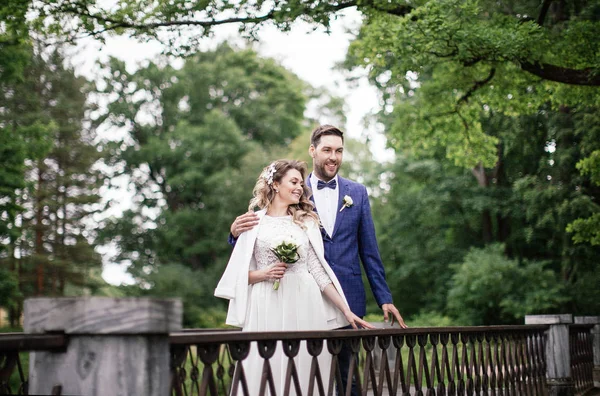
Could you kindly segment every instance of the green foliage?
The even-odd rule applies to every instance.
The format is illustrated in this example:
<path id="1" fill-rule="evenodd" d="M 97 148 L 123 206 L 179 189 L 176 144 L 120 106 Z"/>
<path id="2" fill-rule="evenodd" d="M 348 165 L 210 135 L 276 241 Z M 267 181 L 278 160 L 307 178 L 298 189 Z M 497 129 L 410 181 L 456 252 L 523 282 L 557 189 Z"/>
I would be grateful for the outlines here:
<path id="1" fill-rule="evenodd" d="M 578 117 L 577 132 L 583 136 L 581 147 L 582 154 L 586 156 L 577 162 L 576 167 L 580 172 L 582 176 L 588 176 L 591 183 L 596 186 L 600 186 L 600 151 L 598 141 L 600 138 L 600 118 L 594 110 L 587 112 L 582 112 L 583 114 Z M 595 246 L 600 245 L 600 208 L 597 202 L 588 202 L 588 216 L 579 218 L 574 221 L 567 226 L 567 232 L 572 233 L 574 243 L 589 243 Z"/>
<path id="2" fill-rule="evenodd" d="M 118 249 L 116 261 L 130 263 L 129 270 L 142 288 L 139 292 L 145 295 L 180 296 L 185 300 L 185 326 L 215 326 L 224 321 L 224 304 L 215 302 L 212 292 L 232 250 L 226 240 L 228 228 L 236 216 L 246 211 L 256 179 L 264 166 L 287 150 L 286 146 L 299 136 L 304 121 L 303 114 L 307 97 L 305 83 L 270 59 L 261 58 L 251 50 L 234 50 L 225 44 L 213 51 L 198 53 L 186 59 L 182 68 L 178 70 L 158 62 L 152 62 L 133 73 L 128 72 L 123 63 L 115 59 L 110 59 L 100 91 L 110 101 L 106 112 L 95 121 L 107 127 L 124 127 L 128 135 L 120 141 L 105 143 L 110 154 L 109 163 L 121 168 L 134 187 L 134 206 L 120 217 L 104 220 L 102 240 L 115 242 Z"/>
<path id="3" fill-rule="evenodd" d="M 597 6 L 592 2 L 546 8 L 533 1 L 511 1 L 499 3 L 485 0 L 433 0 L 405 3 L 377 1 L 337 3 L 289 0 L 273 3 L 247 1 L 216 3 L 203 1 L 192 4 L 186 0 L 158 1 L 151 4 L 124 0 L 110 7 L 99 6 L 90 1 L 51 0 L 43 6 L 34 2 L 31 7 L 39 17 L 32 24 L 48 35 L 61 34 L 71 38 L 84 34 L 91 34 L 101 38 L 103 32 L 132 35 L 144 40 L 159 38 L 168 44 L 167 52 L 193 53 L 200 38 L 209 35 L 213 26 L 238 22 L 240 30 L 252 38 L 261 24 L 267 21 L 286 31 L 299 18 L 327 28 L 337 13 L 355 5 L 364 15 L 364 23 L 359 35 L 350 47 L 347 65 L 363 65 L 369 67 L 374 82 L 384 88 L 387 96 L 414 96 L 414 102 L 406 106 L 396 103 L 397 120 L 391 134 L 394 148 L 427 154 L 432 147 L 445 148 L 447 157 L 460 166 L 472 167 L 480 163 L 488 167 L 493 166 L 499 140 L 484 129 L 479 119 L 482 112 L 492 110 L 509 116 L 534 113 L 545 101 L 557 108 L 561 106 L 598 105 L 598 40 L 595 39 L 600 31 Z M 255 112 L 250 106 L 241 106 L 238 116 L 250 120 Z M 232 65 L 217 70 L 227 74 Z"/>
<path id="4" fill-rule="evenodd" d="M 573 239 L 575 243 L 579 243 L 588 242 L 592 245 L 596 246 L 600 245 L 600 213 L 594 213 L 591 217 L 578 219 L 571 223 L 567 227 L 567 232 L 574 233 Z"/>
<path id="5" fill-rule="evenodd" d="M 86 97 L 86 80 L 75 76 L 72 69 L 65 67 L 61 49 L 45 52 L 37 49 L 29 52 L 28 66 L 24 70 L 21 79 L 0 81 L 2 93 L 0 104 L 3 110 L 0 119 L 2 150 L 3 169 L 0 173 L 0 194 L 2 198 L 0 233 L 3 238 L 0 247 L 0 268 L 11 272 L 17 278 L 19 294 L 13 294 L 9 311 L 12 323 L 20 316 L 22 299 L 34 295 L 82 295 L 104 286 L 105 282 L 98 276 L 92 281 L 94 269 L 98 270 L 101 266 L 100 255 L 94 251 L 94 232 L 89 225 L 89 217 L 100 209 L 99 189 L 103 183 L 103 175 L 95 166 L 102 155 L 94 142 L 95 136 L 93 131 L 85 127 Z"/>
<path id="6" fill-rule="evenodd" d="M 170 51 L 179 54 L 187 54 L 197 52 L 200 39 L 211 36 L 213 26 L 231 23 L 243 22 L 238 31 L 248 37 L 255 37 L 259 25 L 267 20 L 285 31 L 289 30 L 295 20 L 299 19 L 327 26 L 332 18 L 331 13 L 353 5 L 337 4 L 320 1 L 305 1 L 291 0 L 274 3 L 243 0 L 235 2 L 227 2 L 176 0 L 170 1 L 142 2 L 130 0 L 105 5 L 93 0 L 49 0 L 42 3 L 32 2 L 31 11 L 36 17 L 31 23 L 32 27 L 50 37 L 60 36 L 69 41 L 73 41 L 82 36 L 93 36 L 104 40 L 104 33 L 133 36 L 143 41 L 159 40 L 167 44 Z"/>
<path id="7" fill-rule="evenodd" d="M 148 290 L 142 291 L 142 295 L 148 295 L 154 297 L 176 297 L 182 300 L 184 308 L 183 324 L 184 328 L 201 327 L 224 327 L 226 311 L 222 302 L 215 304 L 216 299 L 212 296 L 215 285 L 214 280 L 220 266 L 216 266 L 207 271 L 199 271 L 180 264 L 167 264 L 160 267 L 147 278 Z M 210 301 L 210 304 L 205 303 Z"/>
<path id="8" fill-rule="evenodd" d="M 595 16 L 598 11 L 591 3 L 580 8 L 551 9 L 544 19 L 541 15 L 538 2 L 505 2 L 501 4 L 485 1 L 432 0 L 416 3 L 408 14 L 401 16 L 376 9 L 366 12 L 366 18 L 358 38 L 351 45 L 346 63 L 349 67 L 360 65 L 369 67 L 373 82 L 381 87 L 385 99 L 394 104 L 393 117 L 389 133 L 391 145 L 398 150 L 424 156 L 441 149 L 447 157 L 458 165 L 470 168 L 480 163 L 493 168 L 500 140 L 485 127 L 481 120 L 493 112 L 511 116 L 533 114 L 547 101 L 555 110 L 563 106 L 598 105 L 597 85 L 598 61 L 598 42 L 593 37 L 600 27 Z M 562 77 L 576 74 L 582 78 L 568 80 Z"/>
<path id="9" fill-rule="evenodd" d="M 555 310 L 565 299 L 562 286 L 554 272 L 547 268 L 548 263 L 511 260 L 504 257 L 504 245 L 494 244 L 481 249 L 471 249 L 461 264 L 457 263 L 448 294 L 448 309 L 460 322 L 468 324 L 490 325 L 500 323 L 521 323 L 525 313 L 556 313 Z"/>
<path id="10" fill-rule="evenodd" d="M 44 157 L 49 150 L 51 144 L 50 136 L 56 129 L 56 124 L 44 113 L 39 95 L 35 94 L 40 83 L 34 79 L 38 70 L 43 67 L 39 59 L 34 57 L 31 47 L 21 45 L 19 50 L 23 50 L 23 67 L 27 64 L 27 68 L 20 71 L 17 76 L 8 72 L 0 66 L 0 106 L 3 110 L 0 114 L 0 238 L 8 238 L 13 241 L 18 237 L 20 231 L 14 221 L 24 209 L 18 197 L 20 191 L 28 185 L 25 175 L 27 171 L 25 164 L 26 160 L 34 161 Z M 4 250 L 10 249 L 4 244 L 0 244 L 0 259 Z M 0 58 L 7 60 L 3 56 L 6 48 L 0 47 Z M 12 58 L 9 63 L 18 62 Z M 9 8 L 15 5 L 10 3 Z"/>
<path id="11" fill-rule="evenodd" d="M 373 212 L 382 259 L 386 267 L 387 280 L 402 314 L 408 319 L 422 311 L 445 312 L 446 286 L 452 274 L 448 267 L 453 262 L 459 261 L 470 246 L 481 243 L 480 221 L 482 212 L 492 198 L 487 196 L 488 191 L 479 188 L 472 182 L 472 177 L 462 169 L 433 160 L 417 161 L 399 155 L 383 182 L 389 189 L 373 202 Z"/>
<path id="12" fill-rule="evenodd" d="M 410 327 L 444 327 L 457 326 L 458 324 L 455 319 L 448 317 L 436 312 L 422 312 L 417 315 L 412 317 L 406 324 Z"/>
<path id="13" fill-rule="evenodd" d="M 410 327 L 442 327 L 457 326 L 456 320 L 454 319 L 436 312 L 420 312 L 419 314 L 410 316 L 410 319 L 403 315 L 406 324 Z M 368 322 L 375 323 L 379 323 L 383 322 L 383 316 L 381 312 L 373 313 L 368 314 L 363 318 Z"/>
<path id="14" fill-rule="evenodd" d="M 24 69 L 30 58 L 29 33 L 26 18 L 26 14 L 31 2 L 26 0 L 4 0 L 0 6 L 0 81 L 17 81 L 23 78 Z"/>
<path id="15" fill-rule="evenodd" d="M 397 156 L 394 164 L 375 164 L 366 147 L 367 139 L 349 143 L 343 174 L 367 184 L 372 195 L 376 227 L 390 285 L 404 316 L 432 317 L 445 324 L 449 284 L 465 292 L 465 278 L 477 286 L 463 316 L 454 304 L 452 320 L 467 324 L 488 322 L 513 323 L 532 310 L 595 314 L 598 308 L 597 271 L 600 190 L 598 185 L 599 119 L 599 8 L 595 2 L 542 3 L 535 1 L 445 0 L 338 2 L 284 0 L 275 3 L 242 1 L 236 3 L 180 0 L 147 2 L 121 1 L 107 8 L 91 0 L 51 0 L 31 3 L 10 1 L 0 8 L 0 17 L 15 15 L 0 36 L 0 63 L 1 85 L 24 74 L 20 56 L 28 39 L 23 29 L 26 10 L 37 17 L 28 25 L 46 38 L 72 39 L 79 35 L 127 34 L 145 40 L 159 38 L 168 45 L 166 52 L 193 54 L 179 71 L 159 59 L 130 74 L 123 63 L 111 58 L 104 83 L 99 86 L 110 102 L 108 111 L 96 120 L 98 125 L 121 128 L 129 135 L 122 140 L 103 144 L 116 175 L 128 176 L 135 194 L 135 206 L 120 219 L 107 219 L 103 240 L 115 240 L 119 249 L 118 260 L 127 261 L 141 287 L 124 288 L 125 293 L 152 293 L 155 288 L 167 296 L 170 288 L 192 289 L 191 285 L 166 282 L 163 286 L 156 277 L 162 270 L 169 280 L 179 271 L 194 279 L 200 273 L 210 292 L 229 252 L 223 232 L 246 207 L 256 174 L 274 157 L 306 158 L 307 124 L 302 121 L 305 101 L 320 96 L 274 62 L 259 58 L 250 50 L 235 51 L 225 45 L 212 52 L 196 53 L 198 40 L 209 35 L 213 26 L 241 21 L 240 32 L 253 37 L 261 24 L 270 21 L 284 31 L 298 18 L 324 27 L 346 8 L 355 6 L 365 16 L 362 29 L 348 52 L 346 67 L 366 66 L 386 103 L 379 119 Z M 0 121 L 18 120 L 17 127 L 1 137 L 0 189 L 0 235 L 15 239 L 22 232 L 9 223 L 22 211 L 16 190 L 25 187 L 23 159 L 39 160 L 48 152 L 43 143 L 62 125 L 35 106 L 35 85 L 15 96 L 3 85 L 3 99 L 26 101 L 29 111 Z M 186 323 L 211 325 L 223 312 L 220 307 L 208 307 L 214 300 L 186 292 Z M 505 278 L 517 274 L 500 286 L 492 282 L 494 272 L 479 274 L 475 259 Z M 321 103 L 335 106 L 326 114 L 341 118 L 339 101 L 320 98 Z M 34 254 L 22 267 L 30 272 L 44 255 Z M 525 286 L 533 280 L 549 282 L 548 292 Z M 6 46 L 1 40 L 11 34 L 20 39 L 19 46 Z M 498 300 L 488 301 L 488 293 L 497 293 Z M 496 304 L 497 313 L 482 304 Z"/>
<path id="16" fill-rule="evenodd" d="M 592 182 L 596 184 L 596 185 L 600 185 L 600 150 L 596 150 L 591 153 L 589 157 L 583 159 L 578 162 L 576 167 L 579 169 L 582 175 L 589 175 Z"/>
<path id="17" fill-rule="evenodd" d="M 22 296 L 19 289 L 19 284 L 17 276 L 13 273 L 4 268 L 0 268 L 0 307 L 7 309 L 15 309 L 18 301 Z"/>
<path id="18" fill-rule="evenodd" d="M 391 135 L 394 148 L 428 155 L 431 147 L 445 148 L 447 157 L 459 165 L 470 168 L 480 163 L 487 167 L 493 166 L 499 140 L 484 129 L 479 119 L 482 112 L 494 111 L 510 116 L 535 113 L 542 104 L 550 102 L 555 110 L 561 106 L 599 105 L 597 91 L 600 65 L 597 55 L 600 45 L 596 39 L 600 30 L 597 5 L 593 2 L 568 3 L 549 7 L 536 1 L 430 0 L 406 3 L 381 1 L 355 2 L 334 2 L 285 0 L 273 3 L 242 0 L 235 3 L 179 0 L 147 2 L 123 1 L 106 8 L 91 1 L 52 0 L 42 3 L 32 3 L 30 10 L 37 16 L 31 26 L 51 37 L 57 34 L 73 39 L 80 35 L 91 35 L 102 39 L 106 33 L 131 35 L 145 41 L 157 39 L 167 43 L 167 52 L 188 54 L 196 51 L 200 38 L 209 36 L 214 26 L 237 23 L 241 33 L 253 38 L 259 26 L 269 21 L 282 30 L 289 30 L 294 21 L 301 20 L 328 28 L 330 21 L 347 8 L 356 7 L 364 16 L 364 23 L 348 54 L 347 66 L 367 66 L 374 82 L 383 88 L 387 97 L 415 96 L 407 107 L 395 102 L 397 119 Z M 252 112 L 247 105 L 241 111 Z"/>
<path id="19" fill-rule="evenodd" d="M 547 310 L 591 314 L 597 310 L 598 292 L 595 285 L 598 251 L 596 247 L 573 243 L 566 226 L 580 218 L 586 218 L 596 212 L 599 189 L 576 171 L 575 164 L 596 147 L 598 141 L 593 134 L 593 113 L 584 109 L 558 113 L 544 109 L 532 116 L 510 117 L 493 114 L 481 120 L 488 132 L 501 138 L 500 155 L 492 169 L 476 167 L 470 172 L 449 162 L 443 148 L 432 150 L 429 159 L 420 159 L 398 153 L 394 164 L 383 177 L 384 194 L 374 200 L 373 209 L 379 243 L 388 278 L 396 303 L 405 317 L 412 318 L 420 312 L 439 312 L 447 315 L 448 286 L 457 269 L 450 264 L 463 261 L 471 247 L 481 248 L 495 242 L 505 244 L 504 259 L 517 261 L 519 265 L 535 267 L 541 261 L 545 262 L 545 269 L 553 272 L 560 282 L 564 299 L 550 300 L 554 305 Z M 511 323 L 518 322 L 518 312 L 511 308 L 511 313 L 496 319 Z M 460 318 L 460 324 L 475 324 L 474 316 Z M 472 297 L 487 301 L 487 296 Z M 370 305 L 371 310 L 377 309 L 375 305 Z"/>
<path id="20" fill-rule="evenodd" d="M 420 311 L 444 312 L 447 286 L 457 269 L 449 266 L 453 262 L 461 262 L 471 246 L 481 248 L 493 242 L 504 243 L 504 259 L 535 268 L 538 262 L 544 261 L 546 269 L 554 273 L 564 291 L 564 299 L 520 296 L 517 304 L 504 301 L 506 313 L 485 319 L 483 313 L 461 317 L 464 324 L 498 321 L 514 322 L 520 313 L 516 309 L 521 300 L 533 301 L 543 309 L 570 312 L 596 312 L 598 295 L 589 280 L 594 278 L 597 248 L 572 243 L 591 241 L 599 228 L 593 217 L 598 211 L 599 190 L 592 180 L 596 166 L 593 153 L 598 149 L 597 82 L 592 83 L 597 75 L 597 41 L 589 41 L 597 27 L 596 8 L 589 3 L 580 9 L 551 9 L 543 19 L 537 2 L 438 1 L 415 2 L 409 12 L 399 14 L 374 7 L 367 15 L 361 31 L 349 50 L 347 66 L 367 66 L 387 105 L 378 118 L 385 126 L 389 144 L 397 150 L 398 158 L 389 178 L 389 191 L 374 208 L 382 252 L 394 295 L 410 296 L 401 300 L 402 311 L 410 316 Z M 559 70 L 566 76 L 578 71 L 588 70 L 587 82 L 572 80 L 567 84 L 553 73 Z M 578 162 L 583 174 L 575 172 Z M 460 173 L 459 166 L 471 171 Z M 490 296 L 480 295 L 481 302 Z"/>

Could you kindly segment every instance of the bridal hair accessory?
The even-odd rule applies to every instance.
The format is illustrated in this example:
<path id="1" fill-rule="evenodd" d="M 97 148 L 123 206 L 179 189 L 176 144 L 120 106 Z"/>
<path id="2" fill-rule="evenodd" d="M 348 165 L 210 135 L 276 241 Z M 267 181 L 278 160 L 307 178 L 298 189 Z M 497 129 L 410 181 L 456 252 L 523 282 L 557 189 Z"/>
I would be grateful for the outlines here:
<path id="1" fill-rule="evenodd" d="M 262 176 L 265 180 L 268 185 L 271 185 L 273 182 L 273 177 L 276 172 L 275 163 L 271 163 L 268 168 L 264 171 Z"/>

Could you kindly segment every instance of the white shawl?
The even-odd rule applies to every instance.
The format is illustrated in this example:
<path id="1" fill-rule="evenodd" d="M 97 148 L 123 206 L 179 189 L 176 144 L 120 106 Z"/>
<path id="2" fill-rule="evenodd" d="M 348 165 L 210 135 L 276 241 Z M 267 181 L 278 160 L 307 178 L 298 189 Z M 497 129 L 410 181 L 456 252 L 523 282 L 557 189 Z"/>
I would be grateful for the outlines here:
<path id="1" fill-rule="evenodd" d="M 248 271 L 257 269 L 253 255 L 253 250 L 261 223 L 266 211 L 262 210 L 255 213 L 259 216 L 259 224 L 251 230 L 241 234 L 237 241 L 227 266 L 217 286 L 214 296 L 230 300 L 226 321 L 226 324 L 243 328 L 245 324 L 245 319 L 249 309 L 248 303 L 253 286 L 248 285 Z M 324 248 L 321 234 L 318 225 L 312 221 L 306 221 L 307 228 L 306 233 L 320 261 L 346 305 L 347 301 L 338 280 L 333 271 L 324 258 Z M 331 330 L 349 325 L 341 311 L 334 306 L 329 299 L 322 295 L 328 319 L 327 327 Z M 298 299 L 299 303 L 303 300 Z"/>

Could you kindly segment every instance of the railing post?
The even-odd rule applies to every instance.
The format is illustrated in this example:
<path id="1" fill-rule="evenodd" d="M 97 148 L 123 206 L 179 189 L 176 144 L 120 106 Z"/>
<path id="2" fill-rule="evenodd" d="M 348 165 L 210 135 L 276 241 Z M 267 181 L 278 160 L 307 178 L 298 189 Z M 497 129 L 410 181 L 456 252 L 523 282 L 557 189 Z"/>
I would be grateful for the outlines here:
<path id="1" fill-rule="evenodd" d="M 26 300 L 24 307 L 25 315 L 24 328 L 26 333 L 65 333 L 68 337 L 68 346 L 65 352 L 31 352 L 29 366 L 29 394 L 50 394 L 52 389 L 60 389 L 62 394 L 83 395 L 149 395 L 164 396 L 169 394 L 170 384 L 170 350 L 168 337 L 170 332 L 180 330 L 182 322 L 182 304 L 178 299 L 123 298 L 84 297 L 80 298 L 34 298 Z"/>
<path id="2" fill-rule="evenodd" d="M 593 375 L 594 387 L 600 388 L 600 316 L 581 316 L 577 317 L 574 317 L 575 323 L 586 324 L 595 324 L 591 331 L 593 338 L 593 354 L 594 364 Z"/>
<path id="3" fill-rule="evenodd" d="M 545 324 L 550 325 L 547 334 L 545 355 L 546 363 L 546 386 L 549 396 L 573 396 L 575 392 L 574 382 L 571 373 L 569 341 L 569 325 L 573 323 L 573 316 L 570 314 L 563 314 L 559 315 L 526 315 L 525 320 L 525 324 Z"/>

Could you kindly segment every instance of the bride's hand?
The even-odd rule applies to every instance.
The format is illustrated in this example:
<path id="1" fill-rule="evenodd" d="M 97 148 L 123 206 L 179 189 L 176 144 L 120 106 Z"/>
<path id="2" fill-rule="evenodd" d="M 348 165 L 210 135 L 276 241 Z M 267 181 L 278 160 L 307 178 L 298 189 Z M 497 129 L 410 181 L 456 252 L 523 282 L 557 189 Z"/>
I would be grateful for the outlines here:
<path id="1" fill-rule="evenodd" d="M 278 263 L 273 264 L 265 268 L 264 271 L 265 280 L 277 280 L 281 279 L 284 275 L 285 271 L 288 265 L 282 262 L 278 262 Z"/>
<path id="2" fill-rule="evenodd" d="M 349 311 L 349 312 L 345 314 L 346 318 L 350 324 L 354 329 L 362 328 L 367 329 L 375 329 L 375 326 L 374 326 L 368 322 L 365 321 L 353 313 Z"/>

